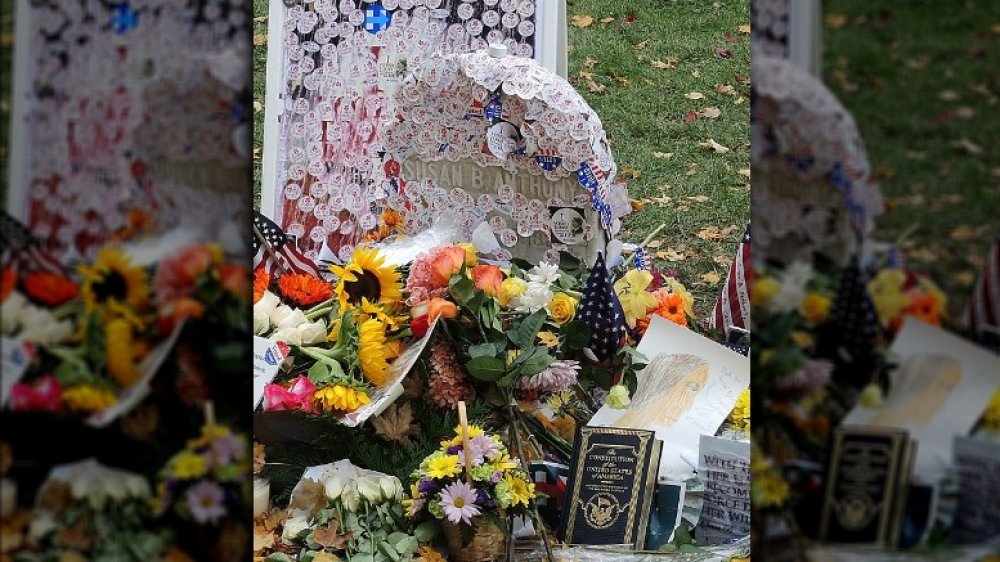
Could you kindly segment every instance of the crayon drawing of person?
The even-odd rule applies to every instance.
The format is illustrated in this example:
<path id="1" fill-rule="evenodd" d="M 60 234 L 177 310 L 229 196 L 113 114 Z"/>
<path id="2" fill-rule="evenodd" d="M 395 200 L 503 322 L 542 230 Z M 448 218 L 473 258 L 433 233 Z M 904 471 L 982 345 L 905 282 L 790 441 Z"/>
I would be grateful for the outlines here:
<path id="1" fill-rule="evenodd" d="M 660 354 L 647 366 L 640 380 L 628 411 L 615 422 L 614 426 L 633 428 L 670 427 L 676 424 L 693 406 L 696 396 L 703 388 L 708 379 L 709 371 L 708 363 L 700 357 L 688 354 Z"/>
<path id="2" fill-rule="evenodd" d="M 939 415 L 953 392 L 957 388 L 963 377 L 962 368 L 959 362 L 953 357 L 930 354 L 918 354 L 910 357 L 903 363 L 887 398 L 868 423 L 874 426 L 908 428 L 925 426 Z"/>

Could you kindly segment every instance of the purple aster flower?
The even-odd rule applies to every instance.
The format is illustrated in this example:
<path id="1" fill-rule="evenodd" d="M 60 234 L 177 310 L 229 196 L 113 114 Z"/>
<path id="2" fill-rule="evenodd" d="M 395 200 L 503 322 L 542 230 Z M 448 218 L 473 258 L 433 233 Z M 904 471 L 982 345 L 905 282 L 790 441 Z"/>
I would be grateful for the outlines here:
<path id="1" fill-rule="evenodd" d="M 580 364 L 574 360 L 558 360 L 552 362 L 548 368 L 533 376 L 520 378 L 517 383 L 517 387 L 523 390 L 531 390 L 543 392 L 559 392 L 567 389 L 576 384 Z"/>
<path id="2" fill-rule="evenodd" d="M 448 521 L 456 524 L 461 521 L 471 525 L 471 518 L 480 515 L 481 511 L 476 505 L 477 495 L 472 486 L 462 481 L 457 481 L 445 487 L 441 494 L 441 506 Z"/>
<path id="3" fill-rule="evenodd" d="M 202 524 L 208 523 L 215 524 L 227 513 L 223 504 L 224 492 L 220 486 L 206 479 L 189 488 L 185 496 L 185 500 L 192 516 L 195 521 Z"/>
<path id="4" fill-rule="evenodd" d="M 425 479 L 418 484 L 418 490 L 420 494 L 426 496 L 435 493 L 440 489 L 437 484 L 432 481 L 433 480 Z"/>
<path id="5" fill-rule="evenodd" d="M 494 484 L 498 483 L 503 479 L 503 475 L 502 471 L 496 471 L 491 475 L 490 480 L 490 482 Z"/>
<path id="6" fill-rule="evenodd" d="M 447 453 L 450 455 L 455 455 L 459 453 L 462 449 L 462 445 L 455 445 L 453 446 L 452 446 L 447 449 Z"/>
<path id="7" fill-rule="evenodd" d="M 778 390 L 788 392 L 800 392 L 806 394 L 825 386 L 830 380 L 832 374 L 833 366 L 829 361 L 809 359 L 797 370 L 776 380 L 774 384 Z"/>
<path id="8" fill-rule="evenodd" d="M 245 454 L 245 444 L 236 436 L 229 435 L 214 440 L 214 451 L 219 466 L 230 464 Z"/>
<path id="9" fill-rule="evenodd" d="M 469 449 L 472 459 L 472 466 L 480 466 L 486 458 L 492 458 L 499 453 L 499 449 L 496 443 L 489 436 L 483 435 L 478 435 L 469 439 Z M 459 466 L 465 467 L 465 454 L 458 454 L 459 462 Z"/>
<path id="10" fill-rule="evenodd" d="M 489 497 L 486 491 L 482 489 L 477 489 L 476 492 L 477 497 L 476 500 L 476 504 L 480 505 L 485 506 L 489 500 Z"/>

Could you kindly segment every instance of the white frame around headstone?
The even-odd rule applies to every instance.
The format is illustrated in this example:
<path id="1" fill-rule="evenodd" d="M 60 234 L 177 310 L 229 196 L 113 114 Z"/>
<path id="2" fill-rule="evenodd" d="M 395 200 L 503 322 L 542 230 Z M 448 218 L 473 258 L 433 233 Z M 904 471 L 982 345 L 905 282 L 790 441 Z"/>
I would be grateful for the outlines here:
<path id="1" fill-rule="evenodd" d="M 31 79 L 30 73 L 31 63 L 31 39 L 32 35 L 29 0 L 17 0 L 14 13 L 15 19 L 13 61 L 13 74 L 11 83 L 10 104 L 8 171 L 6 201 L 6 211 L 12 216 L 23 221 L 27 221 L 30 184 L 32 142 L 26 142 L 27 126 L 27 117 L 30 111 Z"/>
<path id="2" fill-rule="evenodd" d="M 280 148 L 280 129 L 278 117 L 282 111 L 283 57 L 283 42 L 269 40 L 267 49 L 263 128 L 263 144 L 261 158 L 260 212 L 280 224 L 278 214 L 278 188 L 277 184 Z M 544 67 L 566 79 L 568 72 L 567 28 L 566 23 L 566 0 L 538 0 L 536 4 L 536 45 L 534 58 Z M 282 38 L 286 8 L 283 0 L 270 0 L 268 16 L 268 37 Z M 24 3 L 28 0 L 17 0 Z"/>

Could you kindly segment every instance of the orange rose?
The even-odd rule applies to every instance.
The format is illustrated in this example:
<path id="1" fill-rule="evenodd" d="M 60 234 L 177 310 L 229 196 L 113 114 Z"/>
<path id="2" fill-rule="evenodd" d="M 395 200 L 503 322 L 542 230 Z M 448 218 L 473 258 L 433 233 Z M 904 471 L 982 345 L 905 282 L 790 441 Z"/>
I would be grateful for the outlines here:
<path id="1" fill-rule="evenodd" d="M 68 279 L 54 273 L 36 272 L 25 276 L 25 293 L 34 300 L 51 307 L 60 305 L 76 297 L 78 293 L 78 286 Z"/>
<path id="2" fill-rule="evenodd" d="M 226 264 L 221 266 L 219 271 L 220 281 L 224 289 L 237 298 L 247 298 L 249 287 L 247 269 L 244 265 L 234 264 Z"/>
<path id="3" fill-rule="evenodd" d="M 16 275 L 12 267 L 6 265 L 0 273 L 0 302 L 6 301 L 16 285 Z"/>
<path id="4" fill-rule="evenodd" d="M 495 297 L 499 294 L 503 280 L 503 274 L 498 266 L 481 264 L 474 267 L 471 271 L 472 278 L 477 288 L 483 291 L 488 296 Z"/>
<path id="5" fill-rule="evenodd" d="M 185 277 L 190 280 L 195 280 L 204 273 L 212 266 L 215 257 L 214 253 L 210 247 L 206 245 L 201 245 L 197 246 L 193 246 L 185 250 L 179 257 L 182 272 Z"/>
<path id="6" fill-rule="evenodd" d="M 452 246 L 443 249 L 435 256 L 431 264 L 431 270 L 435 280 L 439 284 L 446 287 L 449 283 L 451 276 L 460 271 L 465 261 L 466 253 L 464 249 L 456 246 Z"/>
<path id="7" fill-rule="evenodd" d="M 191 318 L 198 319 L 204 315 L 205 309 L 203 305 L 198 301 L 188 297 L 179 297 L 172 302 L 172 315 L 175 322 L 179 322 L 184 319 Z"/>
<path id="8" fill-rule="evenodd" d="M 436 297 L 427 303 L 427 311 L 428 321 L 433 322 L 437 317 L 454 318 L 457 316 L 458 312 L 457 306 L 452 302 L 439 297 Z"/>

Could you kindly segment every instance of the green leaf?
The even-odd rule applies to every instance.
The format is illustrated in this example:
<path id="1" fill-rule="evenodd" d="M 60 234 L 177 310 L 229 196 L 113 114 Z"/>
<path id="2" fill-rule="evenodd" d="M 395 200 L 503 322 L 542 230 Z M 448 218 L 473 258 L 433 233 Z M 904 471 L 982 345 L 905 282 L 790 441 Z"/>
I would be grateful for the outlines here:
<path id="1" fill-rule="evenodd" d="M 467 547 L 472 541 L 475 536 L 475 531 L 470 525 L 460 524 L 461 540 L 463 547 Z"/>
<path id="2" fill-rule="evenodd" d="M 422 543 L 430 543 L 435 538 L 439 531 L 439 527 L 437 523 L 433 521 L 426 521 L 416 527 L 414 531 L 414 536 Z"/>
<path id="3" fill-rule="evenodd" d="M 513 275 L 514 271 L 514 267 L 521 271 L 528 271 L 534 267 L 531 263 L 523 259 L 519 258 L 511 258 L 512 272 Z"/>
<path id="4" fill-rule="evenodd" d="M 547 317 L 547 313 L 544 309 L 535 312 L 524 319 L 508 336 L 511 342 L 518 347 L 522 349 L 530 349 L 535 347 L 535 340 Z"/>
<path id="5" fill-rule="evenodd" d="M 387 541 L 382 541 L 378 543 L 378 548 L 379 552 L 394 562 L 400 562 L 400 557 L 394 545 L 391 544 Z"/>
<path id="6" fill-rule="evenodd" d="M 546 369 L 555 360 L 542 348 L 533 348 L 526 356 L 522 355 L 519 359 L 519 373 L 523 376 L 531 376 L 539 373 Z"/>
<path id="7" fill-rule="evenodd" d="M 464 306 L 471 301 L 475 294 L 476 289 L 473 281 L 467 277 L 458 275 L 454 275 L 451 279 L 450 284 L 450 293 L 458 304 Z"/>
<path id="8" fill-rule="evenodd" d="M 503 376 L 505 371 L 505 362 L 494 357 L 482 356 L 474 358 L 465 365 L 470 375 L 477 379 L 488 382 L 492 382 L 497 380 Z"/>
<path id="9" fill-rule="evenodd" d="M 484 343 L 482 344 L 474 345 L 468 348 L 468 352 L 471 358 L 484 357 L 484 356 L 495 357 L 498 353 L 497 349 L 492 343 Z"/>
<path id="10" fill-rule="evenodd" d="M 419 543 L 416 537 L 411 536 L 407 536 L 394 546 L 399 554 L 400 554 L 401 558 L 408 559 L 414 555 L 419 547 Z"/>
<path id="11" fill-rule="evenodd" d="M 575 271 L 580 269 L 581 262 L 578 258 L 567 252 L 561 251 L 559 254 L 559 268 L 563 271 Z"/>
<path id="12" fill-rule="evenodd" d="M 578 351 L 584 349 L 589 342 L 591 334 L 591 330 L 590 326 L 583 322 L 578 320 L 574 320 L 564 326 L 563 330 L 565 337 L 563 344 L 567 351 Z"/>
<path id="13" fill-rule="evenodd" d="M 410 537 L 405 533 L 397 531 L 389 535 L 386 540 L 390 544 L 395 547 L 404 539 Z"/>
<path id="14" fill-rule="evenodd" d="M 264 560 L 264 562 L 295 562 L 288 554 L 277 552 L 279 553 L 273 553 L 267 556 Z"/>

